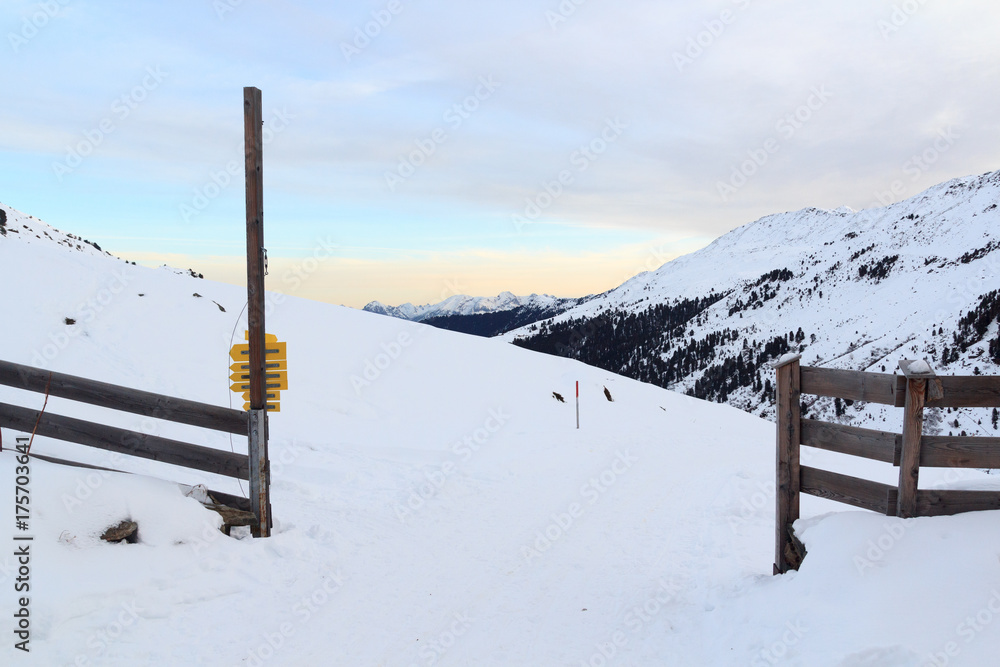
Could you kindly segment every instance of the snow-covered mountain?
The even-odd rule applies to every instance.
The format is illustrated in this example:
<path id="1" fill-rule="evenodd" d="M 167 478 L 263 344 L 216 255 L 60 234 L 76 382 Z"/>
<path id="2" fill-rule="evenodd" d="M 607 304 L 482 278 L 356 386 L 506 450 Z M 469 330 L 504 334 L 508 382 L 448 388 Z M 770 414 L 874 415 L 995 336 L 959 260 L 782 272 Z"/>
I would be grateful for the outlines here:
<path id="1" fill-rule="evenodd" d="M 807 365 L 892 372 L 901 358 L 927 358 L 939 373 L 1000 373 L 1000 343 L 997 320 L 1000 310 L 1000 171 L 944 182 L 912 198 L 886 207 L 860 211 L 808 209 L 764 217 L 726 234 L 702 250 L 671 261 L 655 271 L 640 274 L 619 287 L 558 315 L 503 336 L 528 348 L 566 356 L 639 379 L 771 417 L 773 411 L 768 360 L 788 351 L 801 351 Z M 869 423 L 898 418 L 896 411 L 857 404 L 847 406 L 809 399 L 806 404 L 814 411 L 850 423 Z M 995 434 L 990 419 L 979 412 L 962 410 L 929 427 L 941 431 Z"/>
<path id="2" fill-rule="evenodd" d="M 529 308 L 541 310 L 553 310 L 577 305 L 582 300 L 576 299 L 566 299 L 545 295 L 532 294 L 528 296 L 517 296 L 507 290 L 494 297 L 477 297 L 465 295 L 454 295 L 438 303 L 418 306 L 408 303 L 397 306 L 387 306 L 377 301 L 373 301 L 366 305 L 362 310 L 417 322 L 430 318 L 457 315 L 472 315 L 504 311 L 520 308 Z"/>
<path id="3" fill-rule="evenodd" d="M 375 313 L 423 323 L 440 328 L 487 337 L 496 336 L 549 317 L 553 317 L 571 308 L 592 299 L 593 295 L 577 298 L 560 298 L 547 295 L 532 294 L 528 296 L 517 296 L 506 290 L 496 297 L 475 297 L 464 295 L 456 295 L 436 304 L 417 306 L 407 303 L 400 306 L 386 306 L 377 301 L 373 301 L 366 305 L 363 310 Z"/>
<path id="4" fill-rule="evenodd" d="M 282 412 L 269 418 L 274 536 L 263 541 L 219 532 L 219 516 L 182 494 L 175 481 L 241 494 L 235 480 L 39 437 L 31 451 L 136 473 L 128 475 L 30 462 L 30 655 L 14 649 L 15 598 L 14 509 L 0 525 L 0 613 L 8 639 L 0 645 L 0 664 L 63 665 L 430 666 L 575 665 L 891 665 L 994 664 L 1000 637 L 989 629 L 1000 587 L 998 511 L 904 521 L 805 496 L 796 529 L 810 551 L 799 572 L 771 578 L 773 549 L 774 425 L 760 418 L 564 359 L 392 318 L 269 293 L 268 330 L 288 343 L 289 390 L 282 393 Z M 244 289 L 195 278 L 190 271 L 136 267 L 5 207 L 7 235 L 0 234 L 0 355 L 3 359 L 219 405 L 231 405 L 229 347 L 243 326 Z M 45 410 L 226 450 L 245 451 L 245 439 L 51 398 Z M 998 488 L 1000 481 L 981 472 L 923 469 L 920 486 Z M 12 495 L 19 470 L 11 449 L 16 434 L 3 428 L 0 485 Z M 861 459 L 838 464 L 844 472 L 893 484 L 893 467 Z M 138 544 L 106 544 L 98 535 L 126 517 L 139 523 Z M 0 401 L 41 408 L 44 397 L 0 385 Z M 818 451 L 809 462 L 831 468 L 838 455 Z M 576 429 L 572 395 L 580 381 L 581 427 Z"/>
<path id="5" fill-rule="evenodd" d="M 561 298 L 548 295 L 532 294 L 528 296 L 517 296 L 507 290 L 494 297 L 477 297 L 465 295 L 454 295 L 438 303 L 418 306 L 408 303 L 397 306 L 387 306 L 377 301 L 373 301 L 366 305 L 362 310 L 417 322 L 435 318 L 454 316 L 467 316 L 500 312 L 521 309 L 553 314 L 585 302 L 594 297 L 590 296 L 579 298 Z"/>

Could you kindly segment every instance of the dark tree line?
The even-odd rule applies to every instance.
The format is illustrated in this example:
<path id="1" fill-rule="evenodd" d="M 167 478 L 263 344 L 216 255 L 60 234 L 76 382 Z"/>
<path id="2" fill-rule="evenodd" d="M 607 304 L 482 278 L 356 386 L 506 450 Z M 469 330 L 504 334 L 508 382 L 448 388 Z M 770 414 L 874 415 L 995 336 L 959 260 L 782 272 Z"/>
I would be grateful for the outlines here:
<path id="1" fill-rule="evenodd" d="M 984 257 L 1000 247 L 1000 242 L 992 241 L 985 246 L 963 254 L 959 259 L 961 263 L 966 264 Z"/>
<path id="2" fill-rule="evenodd" d="M 729 308 L 728 312 L 729 316 L 745 311 L 752 310 L 763 307 L 763 304 L 777 296 L 777 288 L 769 284 L 763 284 L 759 290 L 755 289 L 751 291 L 746 302 L 742 299 L 739 299 Z"/>
<path id="3" fill-rule="evenodd" d="M 858 275 L 859 279 L 871 278 L 876 284 L 888 276 L 895 264 L 899 260 L 899 255 L 893 255 L 884 257 L 876 262 L 860 265 Z"/>
<path id="4" fill-rule="evenodd" d="M 794 276 L 793 272 L 785 267 L 781 269 L 776 269 L 761 276 L 751 285 L 755 287 L 767 282 L 781 282 L 791 280 Z"/>
<path id="5" fill-rule="evenodd" d="M 950 352 L 946 347 L 942 354 L 942 363 L 946 364 L 959 358 L 959 350 L 964 353 L 968 348 L 984 339 L 991 325 L 995 322 L 1000 321 L 1000 290 L 994 290 L 982 296 L 978 305 L 959 319 L 957 330 L 953 334 L 953 340 L 954 346 Z M 995 363 L 1000 364 L 1000 334 L 988 342 L 988 350 L 991 360 Z"/>
<path id="6" fill-rule="evenodd" d="M 657 304 L 637 313 L 620 310 L 607 311 L 588 318 L 576 318 L 558 323 L 542 322 L 537 335 L 515 341 L 519 346 L 536 351 L 570 358 L 642 381 L 668 388 L 700 372 L 700 376 L 688 393 L 703 399 L 725 402 L 736 389 L 747 388 L 769 396 L 773 390 L 770 381 L 762 382 L 760 370 L 764 364 L 791 350 L 791 342 L 804 340 L 805 335 L 801 330 L 777 337 L 763 344 L 744 339 L 743 349 L 736 355 L 722 358 L 718 351 L 741 339 L 741 332 L 731 329 L 707 332 L 702 338 L 695 338 L 693 329 L 688 329 L 707 308 L 725 296 L 711 293 L 708 297 L 679 300 L 672 304 Z"/>
<path id="7" fill-rule="evenodd" d="M 786 268 L 782 268 L 763 274 L 755 281 L 744 288 L 744 292 L 749 292 L 746 302 L 741 298 L 735 301 L 728 311 L 729 316 L 748 310 L 752 310 L 763 307 L 764 303 L 776 297 L 781 282 L 791 280 L 794 276 L 793 272 Z"/>
<path id="8" fill-rule="evenodd" d="M 484 337 L 493 337 L 507 332 L 559 314 L 565 310 L 564 308 L 549 309 L 520 307 L 504 311 L 464 315 L 459 314 L 427 318 L 422 323 L 443 329 Z"/>
<path id="9" fill-rule="evenodd" d="M 874 249 L 876 244 L 872 244 L 860 250 L 853 253 L 850 257 L 849 261 L 853 261 L 857 259 L 864 254 Z"/>
<path id="10" fill-rule="evenodd" d="M 724 296 L 712 294 L 707 297 L 680 300 L 674 304 L 657 304 L 637 313 L 620 310 L 606 311 L 592 317 L 573 318 L 560 323 L 541 322 L 538 335 L 515 342 L 521 347 L 560 356 L 578 359 L 588 364 L 611 370 L 623 367 L 631 358 L 644 358 L 649 351 L 668 349 L 673 339 L 684 337 L 687 323 Z"/>
<path id="11" fill-rule="evenodd" d="M 760 379 L 760 369 L 768 362 L 791 350 L 788 340 L 783 336 L 777 336 L 757 351 L 757 345 L 733 357 L 724 359 L 722 363 L 708 367 L 687 393 L 698 398 L 720 402 L 726 402 L 731 394 L 740 388 L 749 387 L 756 393 L 763 393 L 767 398 L 773 391 L 769 378 L 765 386 Z"/>

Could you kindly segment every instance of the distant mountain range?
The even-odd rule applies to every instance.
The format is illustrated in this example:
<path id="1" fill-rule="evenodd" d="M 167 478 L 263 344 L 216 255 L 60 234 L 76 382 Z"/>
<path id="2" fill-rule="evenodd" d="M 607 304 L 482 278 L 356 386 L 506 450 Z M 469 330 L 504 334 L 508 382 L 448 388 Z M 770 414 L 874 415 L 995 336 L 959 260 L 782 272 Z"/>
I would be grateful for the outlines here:
<path id="1" fill-rule="evenodd" d="M 439 303 L 419 306 L 408 303 L 398 306 L 387 306 L 375 300 L 366 305 L 363 310 L 426 324 L 440 328 L 487 337 L 495 336 L 549 317 L 554 317 L 571 308 L 582 304 L 595 297 L 589 296 L 578 298 L 560 298 L 547 295 L 532 294 L 528 296 L 518 296 L 506 291 L 495 297 L 473 297 L 465 295 L 455 295 Z"/>

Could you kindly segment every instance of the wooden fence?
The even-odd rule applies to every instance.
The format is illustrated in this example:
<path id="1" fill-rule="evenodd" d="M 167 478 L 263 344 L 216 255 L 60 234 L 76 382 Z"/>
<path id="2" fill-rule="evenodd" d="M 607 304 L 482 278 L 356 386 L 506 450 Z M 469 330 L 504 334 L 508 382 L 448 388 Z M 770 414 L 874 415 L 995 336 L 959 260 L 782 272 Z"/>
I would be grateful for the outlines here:
<path id="1" fill-rule="evenodd" d="M 774 574 L 798 568 L 805 553 L 792 532 L 791 525 L 799 516 L 800 493 L 811 494 L 891 516 L 907 517 L 949 515 L 972 511 L 1000 509 L 1000 491 L 918 490 L 919 467 L 1000 468 L 1000 437 L 932 436 L 922 434 L 924 408 L 1000 407 L 1000 376 L 937 376 L 926 362 L 899 361 L 901 375 L 839 370 L 800 366 L 798 355 L 784 359 L 775 365 L 777 380 L 776 541 Z M 900 434 L 801 418 L 801 394 L 870 402 L 903 408 L 903 428 Z M 800 445 L 891 463 L 899 469 L 899 485 L 893 486 L 800 465 Z"/>
<path id="2" fill-rule="evenodd" d="M 251 463 L 248 456 L 146 434 L 0 402 L 0 426 L 15 430 L 114 452 L 246 480 L 251 476 Z M 0 361 L 0 384 L 20 389 L 121 411 L 243 436 L 248 436 L 248 413 L 235 410 L 118 386 L 4 361 Z M 211 495 L 221 503 L 243 511 L 251 511 L 251 500 L 210 490 Z M 107 469 L 33 453 L 33 457 L 50 462 L 87 468 Z"/>

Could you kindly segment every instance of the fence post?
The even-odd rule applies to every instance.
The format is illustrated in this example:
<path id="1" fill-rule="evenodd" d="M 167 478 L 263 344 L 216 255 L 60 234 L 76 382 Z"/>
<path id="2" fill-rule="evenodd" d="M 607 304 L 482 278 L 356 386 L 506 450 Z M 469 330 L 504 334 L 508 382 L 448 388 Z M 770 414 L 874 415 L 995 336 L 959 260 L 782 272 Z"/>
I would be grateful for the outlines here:
<path id="1" fill-rule="evenodd" d="M 906 379 L 906 391 L 905 395 L 898 492 L 896 515 L 902 518 L 909 518 L 917 515 L 917 498 L 922 431 L 923 413 L 926 397 L 928 380 L 934 380 L 936 375 L 927 362 L 921 362 L 927 367 L 927 371 L 913 372 L 910 367 L 918 362 L 914 360 L 900 360 L 899 367 Z"/>
<path id="2" fill-rule="evenodd" d="M 250 527 L 253 537 L 269 537 L 273 525 L 269 495 L 270 475 L 267 441 L 267 422 L 268 416 L 266 410 L 252 410 L 248 411 L 248 435 L 250 499 L 251 511 L 258 519 L 258 525 Z"/>
<path id="3" fill-rule="evenodd" d="M 248 452 L 250 471 L 250 497 L 253 513 L 258 517 L 258 525 L 252 528 L 253 537 L 269 537 L 271 525 L 269 494 L 269 473 L 267 443 L 267 405 L 265 387 L 265 306 L 264 277 L 266 273 L 264 254 L 263 224 L 262 135 L 262 104 L 261 91 L 253 87 L 244 87 L 244 94 L 247 267 L 249 378 Z"/>
<path id="4" fill-rule="evenodd" d="M 777 425 L 775 553 L 774 574 L 780 574 L 799 567 L 799 558 L 791 539 L 791 526 L 799 517 L 800 469 L 799 458 L 801 417 L 800 400 L 800 355 L 786 357 L 774 365 L 776 376 L 776 411 Z"/>

